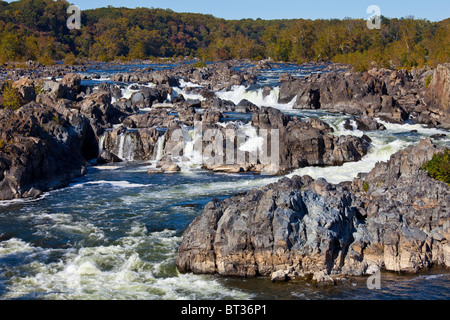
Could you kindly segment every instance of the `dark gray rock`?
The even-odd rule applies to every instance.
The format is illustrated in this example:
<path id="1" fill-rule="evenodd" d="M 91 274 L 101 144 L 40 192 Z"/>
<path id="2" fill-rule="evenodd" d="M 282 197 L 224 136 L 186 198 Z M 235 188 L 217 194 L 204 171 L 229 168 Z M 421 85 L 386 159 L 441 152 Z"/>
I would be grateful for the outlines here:
<path id="1" fill-rule="evenodd" d="M 419 168 L 441 149 L 428 140 L 424 140 L 417 146 L 412 146 L 393 155 L 388 162 L 378 164 L 368 175 L 357 178 L 352 183 L 332 184 L 323 179 L 314 180 L 307 176 L 282 179 L 278 182 L 221 201 L 216 199 L 205 206 L 203 214 L 196 218 L 183 235 L 183 240 L 179 248 L 176 263 L 180 272 L 204 273 L 246 277 L 269 276 L 276 280 L 285 280 L 288 274 L 314 275 L 315 281 L 335 283 L 333 275 L 357 275 L 372 274 L 373 270 L 380 268 L 392 271 L 417 272 L 434 265 L 450 267 L 450 248 L 447 240 L 450 235 L 450 187 L 431 178 Z M 361 186 L 365 182 L 371 185 L 367 191 Z"/>

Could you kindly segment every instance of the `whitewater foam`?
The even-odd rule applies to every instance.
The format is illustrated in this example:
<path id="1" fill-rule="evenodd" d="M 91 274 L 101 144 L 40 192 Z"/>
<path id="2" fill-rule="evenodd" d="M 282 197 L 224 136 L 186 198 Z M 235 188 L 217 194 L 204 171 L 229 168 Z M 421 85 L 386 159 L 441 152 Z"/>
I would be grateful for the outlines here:
<path id="1" fill-rule="evenodd" d="M 69 299 L 73 300 L 98 299 L 116 300 L 121 299 L 131 300 L 180 299 L 215 299 L 232 298 L 244 299 L 252 297 L 240 291 L 226 288 L 212 277 L 188 274 L 182 275 L 176 271 L 174 263 L 177 248 L 182 238 L 175 236 L 175 231 L 165 230 L 159 232 L 147 233 L 145 226 L 135 224 L 125 237 L 118 239 L 115 244 L 93 247 L 67 250 L 59 261 L 49 263 L 36 259 L 32 262 L 22 267 L 27 274 L 26 278 L 18 274 L 8 281 L 7 292 L 0 298 L 9 299 L 34 296 L 49 299 Z M 14 248 L 11 252 L 18 252 L 20 247 L 23 253 L 39 250 L 18 239 L 12 239 L 7 242 L 0 243 L 0 248 Z M 158 252 L 158 261 L 152 259 L 153 250 Z"/>
<path id="2" fill-rule="evenodd" d="M 143 184 L 131 183 L 127 181 L 115 181 L 97 180 L 99 181 L 94 181 L 75 183 L 74 183 L 68 186 L 74 188 L 79 188 L 84 186 L 93 185 L 107 185 L 111 187 L 124 188 L 135 188 L 148 187 L 152 185 L 150 184 Z"/>
<path id="3" fill-rule="evenodd" d="M 259 107 L 265 106 L 268 107 L 272 107 L 280 110 L 287 111 L 292 110 L 295 104 L 297 97 L 295 97 L 288 103 L 280 103 L 278 102 L 280 87 L 273 87 L 268 95 L 264 97 L 263 88 L 261 88 L 254 90 L 249 90 L 249 88 L 241 85 L 242 86 L 234 86 L 228 91 L 220 91 L 216 92 L 217 96 L 222 99 L 231 101 L 236 104 L 239 104 L 244 98 Z"/>

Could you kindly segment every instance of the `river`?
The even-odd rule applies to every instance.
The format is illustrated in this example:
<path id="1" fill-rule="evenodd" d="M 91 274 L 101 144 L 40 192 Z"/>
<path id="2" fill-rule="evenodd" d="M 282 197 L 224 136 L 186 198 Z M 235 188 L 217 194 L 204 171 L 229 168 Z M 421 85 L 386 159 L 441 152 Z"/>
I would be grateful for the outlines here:
<path id="1" fill-rule="evenodd" d="M 341 285 L 324 288 L 317 287 L 307 280 L 292 281 L 288 283 L 273 283 L 268 279 L 238 279 L 207 275 L 179 274 L 176 269 L 175 258 L 184 230 L 202 212 L 203 206 L 213 198 L 223 198 L 276 181 L 281 178 L 249 174 L 219 174 L 203 171 L 197 163 L 182 167 L 181 173 L 152 175 L 146 172 L 155 163 L 131 161 L 115 165 L 92 165 L 85 176 L 75 180 L 69 187 L 45 193 L 40 199 L 32 200 L 0 201 L 0 299 L 133 300 L 209 300 L 232 299 L 244 300 L 255 299 L 266 300 L 285 299 L 450 299 L 450 273 L 436 269 L 416 275 L 403 275 L 392 273 L 381 273 L 381 289 L 368 290 L 365 278 L 349 278 Z M 364 133 L 373 140 L 369 152 L 361 161 L 337 167 L 298 169 L 287 176 L 308 174 L 314 178 L 323 177 L 333 183 L 352 180 L 360 172 L 369 172 L 378 161 L 386 161 L 394 153 L 429 136 L 448 132 L 415 124 L 398 125 L 382 122 L 388 130 Z M 320 67 L 302 69 L 294 65 L 280 65 L 262 74 L 258 85 L 250 88 L 236 87 L 231 92 L 217 92 L 219 97 L 237 102 L 244 98 L 258 105 L 271 105 L 289 114 L 318 117 L 331 125 L 337 135 L 345 134 L 360 135 L 365 134 L 357 130 L 344 130 L 343 123 L 349 116 L 318 111 L 293 110 L 291 104 L 281 105 L 277 103 L 278 92 L 277 81 L 279 74 L 286 71 L 298 76 L 321 71 Z M 263 99 L 262 90 L 263 85 L 275 86 L 270 95 Z M 103 69 L 90 72 L 100 73 L 103 80 L 109 77 Z M 175 95 L 182 93 L 187 84 L 173 91 Z M 450 138 L 438 142 L 450 146 Z"/>

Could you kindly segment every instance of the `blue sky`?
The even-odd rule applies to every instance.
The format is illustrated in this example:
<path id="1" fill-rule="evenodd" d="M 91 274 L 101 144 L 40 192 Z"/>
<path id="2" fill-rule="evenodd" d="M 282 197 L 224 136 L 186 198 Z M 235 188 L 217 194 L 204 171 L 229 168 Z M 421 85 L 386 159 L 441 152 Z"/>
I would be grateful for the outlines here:
<path id="1" fill-rule="evenodd" d="M 392 18 L 399 18 L 412 15 L 416 18 L 423 18 L 433 21 L 439 21 L 450 17 L 450 0 L 444 0 L 368 0 L 350 0 L 346 1 L 332 0 L 233 0 L 138 0 L 67 0 L 77 5 L 83 10 L 111 5 L 115 7 L 142 7 L 169 8 L 177 12 L 191 12 L 211 14 L 217 17 L 228 19 L 256 18 L 269 19 L 297 18 L 312 19 L 325 19 L 336 18 L 341 19 L 346 17 L 367 19 L 370 15 L 365 12 L 369 5 L 378 5 L 381 9 L 381 15 Z"/>

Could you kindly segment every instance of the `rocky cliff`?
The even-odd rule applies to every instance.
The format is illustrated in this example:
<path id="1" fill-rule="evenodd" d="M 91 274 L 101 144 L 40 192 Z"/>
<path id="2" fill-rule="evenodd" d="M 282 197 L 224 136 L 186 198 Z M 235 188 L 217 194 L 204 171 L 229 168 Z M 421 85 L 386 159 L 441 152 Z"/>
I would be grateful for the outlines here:
<path id="1" fill-rule="evenodd" d="M 447 239 L 450 235 L 450 189 L 448 185 L 430 178 L 427 173 L 420 170 L 421 165 L 441 149 L 427 139 L 394 155 L 385 163 L 379 163 L 364 180 L 359 178 L 352 182 L 334 185 L 322 179 L 314 180 L 307 176 L 282 179 L 276 183 L 222 200 L 212 200 L 205 208 L 203 214 L 194 221 L 185 232 L 177 257 L 177 267 L 182 272 L 204 273 L 246 277 L 261 276 L 293 277 L 306 274 L 326 275 L 366 275 L 379 268 L 394 271 L 416 272 L 434 265 L 450 267 L 450 246 Z"/>
<path id="2" fill-rule="evenodd" d="M 448 129 L 450 128 L 449 103 L 450 74 L 449 64 L 440 65 L 434 70 L 415 70 L 411 72 L 401 70 L 373 69 L 365 73 L 353 72 L 347 70 L 316 74 L 305 78 L 279 77 L 281 83 L 279 101 L 284 104 L 296 98 L 294 108 L 303 109 L 322 109 L 334 112 L 342 112 L 358 116 L 378 117 L 388 122 L 401 123 L 410 119 L 416 122 Z"/>

